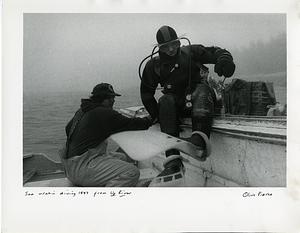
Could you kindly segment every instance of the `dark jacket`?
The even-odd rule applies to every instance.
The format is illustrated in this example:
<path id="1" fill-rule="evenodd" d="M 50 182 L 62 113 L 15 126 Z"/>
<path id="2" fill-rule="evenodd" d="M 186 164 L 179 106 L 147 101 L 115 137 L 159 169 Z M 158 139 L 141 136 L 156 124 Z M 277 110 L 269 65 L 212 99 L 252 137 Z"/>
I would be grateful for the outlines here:
<path id="1" fill-rule="evenodd" d="M 196 84 L 201 82 L 200 71 L 201 64 L 215 64 L 218 62 L 219 58 L 225 55 L 229 57 L 229 60 L 233 60 L 230 54 L 227 50 L 216 47 L 205 47 L 201 45 L 193 45 L 189 46 L 184 46 L 179 49 L 176 57 L 169 57 L 163 54 L 155 57 L 148 61 L 143 71 L 140 89 L 141 97 L 143 103 L 146 109 L 154 120 L 158 115 L 158 108 L 157 103 L 154 97 L 155 92 L 159 83 L 163 89 L 163 94 L 170 93 L 176 95 L 180 99 L 185 98 L 186 91 L 188 86 L 191 86 L 191 92 L 195 88 Z M 191 73 L 191 80 L 189 80 L 189 69 Z M 191 57 L 191 63 L 188 61 Z M 191 85 L 188 83 L 191 82 Z"/>
<path id="2" fill-rule="evenodd" d="M 109 108 L 103 107 L 99 104 L 89 99 L 82 99 L 81 110 L 85 113 L 81 119 L 76 127 L 69 143 L 68 155 L 67 156 L 68 158 L 74 156 L 79 155 L 85 152 L 89 149 L 93 148 L 97 146 L 111 135 L 118 132 L 130 130 L 143 130 L 147 129 L 151 126 L 151 122 L 146 118 L 130 118 L 126 117 L 114 110 Z M 69 135 L 70 129 L 72 125 L 74 117 L 66 126 L 66 134 Z"/>

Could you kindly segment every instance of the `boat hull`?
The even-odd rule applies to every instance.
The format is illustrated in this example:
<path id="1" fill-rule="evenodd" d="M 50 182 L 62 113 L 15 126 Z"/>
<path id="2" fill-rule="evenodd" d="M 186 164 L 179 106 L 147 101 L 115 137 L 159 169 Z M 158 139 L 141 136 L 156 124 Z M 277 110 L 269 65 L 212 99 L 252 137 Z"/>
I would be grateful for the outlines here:
<path id="1" fill-rule="evenodd" d="M 185 186 L 212 187 L 286 187 L 286 117 L 280 117 L 244 116 L 238 116 L 228 115 L 226 116 L 217 116 L 214 121 L 212 132 L 210 138 L 212 146 L 212 155 L 204 162 L 194 160 L 189 156 L 182 154 L 186 170 L 186 179 Z M 159 172 L 163 169 L 162 164 L 165 157 L 163 154 L 139 164 L 142 167 L 151 167 Z M 181 136 L 188 137 L 191 135 L 191 119 L 182 119 L 181 131 Z"/>
<path id="2" fill-rule="evenodd" d="M 213 132 L 211 136 L 212 150 L 211 156 L 204 162 L 193 159 L 188 155 L 182 154 L 183 159 L 186 170 L 186 177 L 185 186 L 190 187 L 277 187 L 286 187 L 286 147 L 281 144 L 271 144 L 263 141 L 259 141 L 234 137 L 218 132 Z M 140 168 L 151 167 L 158 172 L 163 169 L 162 164 L 165 158 L 163 154 L 146 161 L 140 162 Z"/>
<path id="3" fill-rule="evenodd" d="M 187 155 L 182 154 L 184 164 L 186 169 L 184 187 L 286 187 L 286 118 L 282 117 L 273 117 L 219 116 L 215 118 L 211 135 L 212 153 L 205 162 L 201 162 Z M 48 170 L 45 177 L 42 172 L 34 177 L 23 186 L 46 187 L 69 187 L 73 185 L 62 175 L 63 171 L 58 168 L 59 164 L 53 164 L 53 178 Z M 163 168 L 164 154 L 160 154 L 152 158 L 139 162 L 138 165 L 141 171 L 141 181 L 149 180 L 155 177 Z M 133 107 L 121 110 L 124 115 L 131 117 L 142 117 L 148 114 L 144 110 L 138 107 Z M 181 136 L 186 137 L 190 136 L 191 132 L 191 123 L 190 119 L 182 119 L 181 130 L 182 128 Z M 160 130 L 159 125 L 155 125 L 153 130 Z M 116 148 L 116 145 L 109 145 L 111 149 Z M 33 165 L 29 165 L 27 170 L 35 172 L 30 169 Z"/>

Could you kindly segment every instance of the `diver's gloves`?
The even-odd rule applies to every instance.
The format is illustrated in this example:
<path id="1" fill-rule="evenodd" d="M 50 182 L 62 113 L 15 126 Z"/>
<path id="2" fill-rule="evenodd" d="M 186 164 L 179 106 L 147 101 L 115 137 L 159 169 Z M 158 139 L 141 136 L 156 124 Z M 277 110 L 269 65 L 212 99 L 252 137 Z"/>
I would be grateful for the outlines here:
<path id="1" fill-rule="evenodd" d="M 157 119 L 158 118 L 154 119 L 149 115 L 148 116 L 141 118 L 144 119 L 146 121 L 148 121 L 146 122 L 150 125 L 149 126 L 153 125 L 157 123 Z"/>
<path id="2" fill-rule="evenodd" d="M 227 79 L 227 77 L 230 77 L 234 74 L 235 70 L 235 65 L 232 59 L 231 55 L 224 54 L 219 57 L 214 67 L 214 71 L 220 76 L 224 75 Z"/>

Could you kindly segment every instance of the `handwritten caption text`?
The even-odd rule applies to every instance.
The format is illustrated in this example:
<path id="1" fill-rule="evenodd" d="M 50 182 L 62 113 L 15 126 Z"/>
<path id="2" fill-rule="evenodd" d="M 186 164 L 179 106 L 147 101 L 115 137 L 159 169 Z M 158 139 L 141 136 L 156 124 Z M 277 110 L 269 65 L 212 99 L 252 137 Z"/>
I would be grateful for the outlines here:
<path id="1" fill-rule="evenodd" d="M 120 197 L 125 197 L 133 194 L 132 193 L 132 192 L 124 190 L 118 190 L 98 191 L 90 191 L 82 190 L 78 191 L 74 190 L 58 191 L 56 190 L 54 191 L 25 191 L 25 196 L 29 197 L 36 196 L 56 196 L 67 197 L 65 196 L 72 197 L 91 197 L 95 198 L 102 197 L 116 197 L 116 198 Z"/>

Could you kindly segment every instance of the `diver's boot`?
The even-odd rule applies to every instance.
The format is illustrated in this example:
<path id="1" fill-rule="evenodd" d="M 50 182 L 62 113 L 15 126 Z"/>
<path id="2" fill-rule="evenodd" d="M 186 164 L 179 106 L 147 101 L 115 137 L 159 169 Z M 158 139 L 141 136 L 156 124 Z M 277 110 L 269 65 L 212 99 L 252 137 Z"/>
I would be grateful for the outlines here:
<path id="1" fill-rule="evenodd" d="M 182 138 L 185 140 L 193 144 L 199 148 L 201 150 L 205 150 L 206 146 L 204 139 L 198 134 L 194 133 L 196 134 L 192 134 L 191 137 L 187 138 Z"/>
<path id="2" fill-rule="evenodd" d="M 179 172 L 184 171 L 184 166 L 182 162 L 182 159 L 180 155 L 172 155 L 168 157 L 167 157 L 163 164 L 164 168 L 164 170 L 156 177 L 159 177 L 171 175 Z"/>
<path id="3" fill-rule="evenodd" d="M 185 138 L 181 138 L 181 139 L 189 142 L 195 145 L 198 149 L 203 151 L 203 152 L 200 158 L 198 158 L 202 161 L 206 161 L 207 157 L 210 155 L 211 151 L 211 147 L 210 142 L 206 134 L 200 131 L 193 131 L 191 137 Z"/>
<path id="4" fill-rule="evenodd" d="M 157 177 L 153 179 L 149 186 L 162 187 L 170 187 L 183 186 L 184 184 L 184 174 L 185 170 L 184 166 L 182 162 L 182 159 L 180 155 L 172 155 L 168 157 L 167 157 L 163 165 L 164 165 L 164 169 Z"/>

